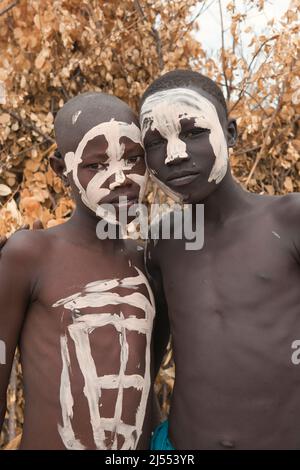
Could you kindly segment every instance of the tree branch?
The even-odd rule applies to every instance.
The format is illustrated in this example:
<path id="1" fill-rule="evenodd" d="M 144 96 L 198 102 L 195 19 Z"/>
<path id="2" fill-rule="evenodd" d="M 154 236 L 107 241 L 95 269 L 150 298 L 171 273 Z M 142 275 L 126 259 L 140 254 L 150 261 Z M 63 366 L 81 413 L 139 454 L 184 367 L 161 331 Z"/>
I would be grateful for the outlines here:
<path id="1" fill-rule="evenodd" d="M 19 3 L 19 0 L 16 0 L 14 1 L 1 10 L 0 11 L 0 16 L 4 15 L 6 13 Z"/>
<path id="2" fill-rule="evenodd" d="M 221 24 L 221 36 L 222 48 L 221 52 L 222 64 L 223 74 L 225 81 L 226 91 L 227 97 L 227 101 L 229 101 L 230 97 L 230 90 L 226 74 L 226 66 L 225 53 L 224 34 L 224 27 L 223 16 L 221 0 L 218 0 L 219 9 Z"/>
<path id="3" fill-rule="evenodd" d="M 162 51 L 162 47 L 161 40 L 159 34 L 159 33 L 156 28 L 152 25 L 151 28 L 151 33 L 155 41 L 156 45 L 156 51 L 157 51 L 159 67 L 159 68 L 161 72 L 164 68 L 164 64 Z M 145 15 L 139 0 L 134 0 L 134 4 L 137 11 L 143 21 L 147 21 L 147 19 Z"/>
<path id="4" fill-rule="evenodd" d="M 247 179 L 245 183 L 246 187 L 247 187 L 256 169 L 258 164 L 262 157 L 268 144 L 269 137 L 275 120 L 280 109 L 282 104 L 282 98 L 284 91 L 285 87 L 283 83 L 281 92 L 278 101 L 277 105 L 271 117 L 261 148 L 257 155 L 254 163 L 249 174 Z"/>
<path id="5" fill-rule="evenodd" d="M 15 112 L 13 111 L 2 108 L 4 112 L 8 113 L 10 115 L 19 122 L 26 128 L 32 130 L 41 136 L 47 141 L 51 143 L 55 143 L 55 140 L 48 135 L 39 130 L 35 124 L 31 121 L 29 122 L 24 119 Z"/>
<path id="6" fill-rule="evenodd" d="M 261 51 L 265 44 L 270 41 L 278 38 L 279 36 L 279 34 L 277 34 L 273 36 L 269 38 L 268 38 L 264 41 L 262 43 L 258 49 L 253 56 L 248 66 L 248 72 L 250 72 L 251 68 L 252 65 L 254 61 L 258 55 Z"/>

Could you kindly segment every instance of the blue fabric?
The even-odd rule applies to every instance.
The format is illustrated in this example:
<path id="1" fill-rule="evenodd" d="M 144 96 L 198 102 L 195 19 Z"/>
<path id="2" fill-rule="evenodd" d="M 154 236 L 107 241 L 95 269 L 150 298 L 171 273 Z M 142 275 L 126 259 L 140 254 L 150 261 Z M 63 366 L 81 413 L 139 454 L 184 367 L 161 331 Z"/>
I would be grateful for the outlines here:
<path id="1" fill-rule="evenodd" d="M 151 439 L 150 450 L 175 450 L 175 449 L 170 441 L 168 436 L 169 424 L 167 420 L 166 420 L 158 426 L 155 430 Z"/>

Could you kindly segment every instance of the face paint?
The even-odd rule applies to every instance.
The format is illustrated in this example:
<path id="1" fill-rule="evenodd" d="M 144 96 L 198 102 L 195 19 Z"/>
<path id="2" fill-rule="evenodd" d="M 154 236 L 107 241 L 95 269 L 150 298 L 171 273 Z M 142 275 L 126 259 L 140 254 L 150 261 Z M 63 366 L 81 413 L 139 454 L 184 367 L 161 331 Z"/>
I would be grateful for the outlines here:
<path id="1" fill-rule="evenodd" d="M 74 400 L 71 391 L 71 366 L 68 343 L 68 339 L 74 342 L 76 357 L 85 382 L 83 391 L 88 403 L 93 437 L 97 449 L 106 450 L 105 437 L 105 431 L 111 431 L 114 436 L 111 450 L 117 449 L 117 434 L 122 435 L 124 440 L 121 450 L 135 449 L 141 436 L 151 384 L 150 363 L 150 350 L 152 329 L 155 313 L 154 298 L 146 277 L 138 268 L 134 267 L 138 276 L 102 281 L 98 281 L 87 284 L 82 291 L 56 302 L 53 307 L 62 306 L 73 313 L 72 322 L 67 329 L 67 333 L 61 337 L 61 345 L 62 367 L 60 391 L 60 400 L 62 412 L 63 424 L 58 426 L 59 433 L 67 449 L 84 449 L 83 445 L 75 436 L 72 424 Z M 98 376 L 95 363 L 92 354 L 89 336 L 96 328 L 100 328 L 107 325 L 112 325 L 119 334 L 120 350 L 120 363 L 118 373 L 110 375 Z M 130 352 L 127 340 L 127 334 L 130 330 L 146 336 L 145 357 L 145 368 L 144 375 L 138 374 L 126 375 L 126 369 Z M 133 388 L 141 391 L 141 398 L 136 410 L 135 420 L 134 424 L 128 424 L 122 421 L 124 389 Z M 80 309 L 102 307 L 108 305 L 123 305 L 133 306 L 144 312 L 144 316 L 140 318 L 132 314 L 128 317 L 124 317 L 123 313 L 81 313 Z M 113 418 L 101 418 L 99 402 L 103 389 L 110 390 L 118 390 Z M 130 293 L 124 296 L 112 291 L 118 287 L 128 289 Z M 148 297 L 137 291 L 139 286 L 146 286 Z"/>
<path id="2" fill-rule="evenodd" d="M 175 89 L 165 90 L 155 93 L 147 98 L 143 104 L 141 110 L 141 126 L 143 140 L 149 128 L 152 131 L 157 130 L 160 134 L 167 142 L 167 156 L 165 160 L 165 165 L 177 159 L 187 159 L 186 143 L 180 139 L 181 125 L 181 119 L 195 119 L 195 127 L 197 127 L 210 130 L 209 141 L 212 147 L 215 157 L 215 161 L 209 176 L 208 182 L 214 181 L 218 184 L 226 174 L 228 161 L 228 152 L 226 139 L 215 107 L 212 102 L 195 91 L 185 88 L 173 88 Z"/>
<path id="3" fill-rule="evenodd" d="M 129 124 L 111 119 L 111 121 L 102 123 L 94 127 L 87 132 L 79 143 L 75 152 L 66 152 L 65 159 L 66 168 L 65 175 L 72 173 L 74 183 L 79 190 L 83 203 L 100 217 L 105 217 L 106 211 L 102 210 L 99 204 L 103 198 L 107 196 L 113 190 L 124 182 L 126 177 L 137 183 L 140 187 L 138 199 L 140 203 L 144 194 L 147 179 L 146 177 L 147 173 L 141 175 L 137 174 L 123 173 L 132 169 L 136 163 L 127 163 L 122 157 L 125 150 L 125 144 L 120 142 L 121 137 L 126 137 L 132 141 L 142 146 L 140 130 L 134 123 Z M 78 176 L 78 165 L 83 161 L 82 156 L 85 148 L 89 141 L 100 135 L 103 135 L 108 143 L 108 147 L 106 153 L 109 158 L 106 169 L 96 173 L 90 181 L 85 189 L 80 182 Z M 114 174 L 116 180 L 110 184 L 108 189 L 103 187 L 104 183 Z M 111 218 L 109 221 L 116 224 L 116 221 Z"/>
<path id="4" fill-rule="evenodd" d="M 82 112 L 83 111 L 79 110 L 73 114 L 72 119 L 72 123 L 74 126 L 79 116 Z"/>

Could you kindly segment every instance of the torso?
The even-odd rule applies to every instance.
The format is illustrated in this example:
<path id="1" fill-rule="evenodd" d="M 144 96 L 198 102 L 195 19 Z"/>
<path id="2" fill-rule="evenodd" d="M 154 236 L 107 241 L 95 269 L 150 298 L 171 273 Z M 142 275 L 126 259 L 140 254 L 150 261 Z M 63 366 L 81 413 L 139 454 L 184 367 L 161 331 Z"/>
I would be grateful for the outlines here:
<path id="1" fill-rule="evenodd" d="M 293 341 L 300 338 L 300 279 L 299 256 L 288 227 L 284 223 L 280 213 L 280 205 L 285 204 L 284 200 L 253 196 L 251 210 L 246 214 L 242 214 L 227 224 L 217 228 L 205 223 L 205 238 L 203 250 L 186 252 L 183 240 L 161 241 L 157 244 L 156 257 L 159 261 L 169 313 L 173 339 L 176 376 L 170 415 L 170 438 L 177 449 L 300 449 L 300 443 L 300 369 L 291 362 Z"/>
<path id="2" fill-rule="evenodd" d="M 150 359 L 151 351 L 151 336 L 154 313 L 153 298 L 144 274 L 143 257 L 140 252 L 131 254 L 124 249 L 111 253 L 89 249 L 63 237 L 59 232 L 44 231 L 41 235 L 45 248 L 41 257 L 32 301 L 27 312 L 20 343 L 25 392 L 25 417 L 21 449 L 121 449 L 148 448 L 151 428 L 151 391 L 152 375 Z"/>

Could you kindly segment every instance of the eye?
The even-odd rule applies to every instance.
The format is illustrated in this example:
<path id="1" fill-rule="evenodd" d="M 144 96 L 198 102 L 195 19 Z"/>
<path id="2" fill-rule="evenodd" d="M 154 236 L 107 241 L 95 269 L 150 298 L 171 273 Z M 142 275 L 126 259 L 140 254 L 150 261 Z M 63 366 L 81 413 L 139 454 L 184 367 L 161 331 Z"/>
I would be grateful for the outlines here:
<path id="1" fill-rule="evenodd" d="M 142 158 L 141 156 L 137 155 L 138 156 L 134 156 L 128 157 L 125 161 L 125 165 L 135 164 L 140 162 Z"/>
<path id="2" fill-rule="evenodd" d="M 181 136 L 185 138 L 191 138 L 196 137 L 202 134 L 209 132 L 209 130 L 204 128 L 195 128 L 185 131 L 181 132 Z"/>
<path id="3" fill-rule="evenodd" d="M 98 163 L 92 163 L 85 166 L 90 169 L 99 171 L 102 170 L 107 170 L 108 164 L 106 163 L 96 162 Z"/>

